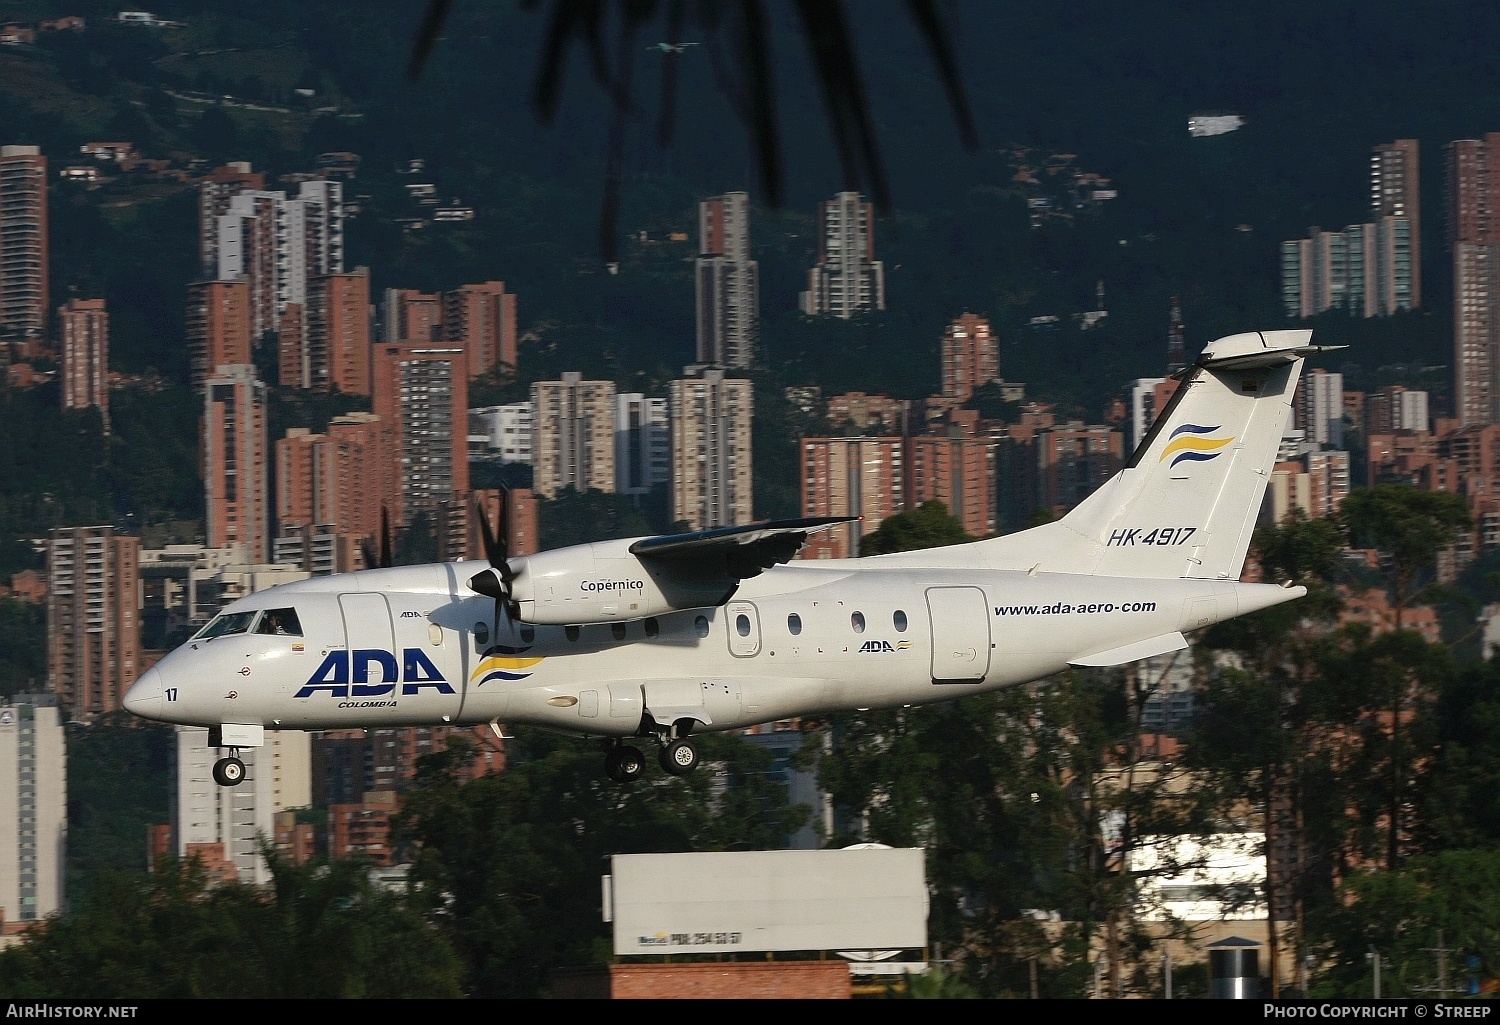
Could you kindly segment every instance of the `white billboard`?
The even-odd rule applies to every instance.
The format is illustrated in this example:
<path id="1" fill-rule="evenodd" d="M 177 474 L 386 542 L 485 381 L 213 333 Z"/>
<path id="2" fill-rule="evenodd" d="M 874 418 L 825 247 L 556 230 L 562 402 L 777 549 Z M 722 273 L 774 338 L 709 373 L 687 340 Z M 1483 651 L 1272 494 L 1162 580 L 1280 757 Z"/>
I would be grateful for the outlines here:
<path id="1" fill-rule="evenodd" d="M 782 951 L 890 951 L 926 948 L 928 900 L 923 849 L 863 846 L 840 850 L 614 855 L 610 875 L 603 878 L 603 919 L 612 922 L 616 955 Z"/>

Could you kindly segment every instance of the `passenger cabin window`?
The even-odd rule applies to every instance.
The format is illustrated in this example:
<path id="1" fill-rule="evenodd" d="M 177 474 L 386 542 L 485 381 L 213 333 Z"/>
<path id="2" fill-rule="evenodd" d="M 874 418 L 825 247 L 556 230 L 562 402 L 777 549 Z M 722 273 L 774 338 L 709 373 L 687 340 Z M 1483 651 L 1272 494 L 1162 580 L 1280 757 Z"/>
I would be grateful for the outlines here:
<path id="1" fill-rule="evenodd" d="M 489 626 L 483 622 L 476 622 L 474 626 L 473 632 L 476 643 L 481 648 L 487 645 L 489 640 Z"/>
<path id="2" fill-rule="evenodd" d="M 893 615 L 893 625 L 896 631 L 903 633 L 908 629 L 908 619 L 906 614 L 901 610 L 896 610 Z"/>
<path id="3" fill-rule="evenodd" d="M 226 635 L 246 633 L 255 617 L 256 611 L 220 614 L 213 619 L 198 633 L 194 639 L 207 640 Z"/>
<path id="4" fill-rule="evenodd" d="M 863 613 L 855 611 L 851 616 L 851 625 L 855 633 L 863 633 L 866 625 Z"/>
<path id="5" fill-rule="evenodd" d="M 527 625 L 522 625 L 520 632 L 521 640 L 528 644 L 532 643 L 535 638 L 535 630 L 533 626 Z"/>
<path id="6" fill-rule="evenodd" d="M 797 613 L 788 614 L 787 624 L 789 632 L 794 636 L 800 635 L 802 628 L 802 622 L 800 617 Z"/>
<path id="7" fill-rule="evenodd" d="M 576 625 L 567 625 L 565 628 L 565 636 L 570 641 L 577 641 L 580 636 L 580 627 Z"/>
<path id="8" fill-rule="evenodd" d="M 648 639 L 657 637 L 660 632 L 659 621 L 653 617 L 648 617 L 644 622 L 644 627 L 645 635 Z"/>
<path id="9" fill-rule="evenodd" d="M 749 617 L 744 614 L 739 614 L 736 619 L 736 631 L 741 637 L 745 637 L 749 636 L 751 629 L 751 623 Z"/>
<path id="10" fill-rule="evenodd" d="M 626 626 L 622 623 L 616 623 L 611 625 L 612 636 L 617 641 L 622 641 L 626 639 Z"/>
<path id="11" fill-rule="evenodd" d="M 704 616 L 700 615 L 696 617 L 694 624 L 695 631 L 700 638 L 706 638 L 709 633 L 709 624 L 708 619 Z"/>

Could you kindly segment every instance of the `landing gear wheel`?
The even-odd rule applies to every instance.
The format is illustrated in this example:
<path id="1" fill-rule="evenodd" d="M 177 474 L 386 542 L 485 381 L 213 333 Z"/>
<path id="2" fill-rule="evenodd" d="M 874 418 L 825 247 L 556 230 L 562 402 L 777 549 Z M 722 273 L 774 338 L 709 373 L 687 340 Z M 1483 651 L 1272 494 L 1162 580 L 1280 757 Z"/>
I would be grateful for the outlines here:
<path id="1" fill-rule="evenodd" d="M 229 787 L 237 786 L 244 780 L 246 771 L 245 764 L 237 757 L 228 757 L 217 760 L 213 768 L 213 777 L 216 783 L 222 786 Z"/>
<path id="2" fill-rule="evenodd" d="M 616 782 L 627 783 L 636 780 L 643 774 L 645 766 L 645 757 L 639 749 L 631 746 L 622 746 L 611 749 L 606 755 L 606 771 L 609 777 Z"/>
<path id="3" fill-rule="evenodd" d="M 695 744 L 687 739 L 679 739 L 670 742 L 661 748 L 659 757 L 662 768 L 671 775 L 682 776 L 689 774 L 698 766 L 700 756 Z"/>

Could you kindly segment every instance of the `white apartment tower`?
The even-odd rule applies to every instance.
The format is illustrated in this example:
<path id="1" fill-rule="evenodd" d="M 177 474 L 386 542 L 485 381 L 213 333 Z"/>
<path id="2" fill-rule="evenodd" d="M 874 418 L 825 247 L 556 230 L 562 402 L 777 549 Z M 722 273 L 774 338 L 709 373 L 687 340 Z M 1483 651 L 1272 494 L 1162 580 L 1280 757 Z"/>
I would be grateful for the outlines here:
<path id="1" fill-rule="evenodd" d="M 567 372 L 560 381 L 535 382 L 531 389 L 533 418 L 532 464 L 534 468 L 533 492 L 550 500 L 563 490 L 614 492 L 615 484 L 615 437 L 616 391 L 613 381 L 585 381 L 578 372 Z"/>
<path id="2" fill-rule="evenodd" d="M 808 289 L 801 294 L 801 311 L 810 316 L 833 316 L 848 320 L 859 313 L 885 309 L 885 288 L 883 264 L 874 259 L 874 213 L 872 204 L 864 201 L 858 192 L 844 192 L 821 204 L 817 265 L 808 271 Z"/>
<path id="3" fill-rule="evenodd" d="M 308 278 L 343 272 L 344 225 L 342 182 L 317 180 L 302 182 L 295 200 L 280 191 L 245 190 L 228 197 L 223 212 L 215 217 L 212 247 L 207 239 L 203 243 L 205 262 L 212 256 L 213 277 L 218 280 L 246 280 L 250 286 L 251 333 L 254 339 L 279 328 L 281 316 L 291 304 L 306 309 Z"/>
<path id="4" fill-rule="evenodd" d="M 750 258 L 748 193 L 732 192 L 700 202 L 699 253 L 696 264 L 697 363 L 732 368 L 749 368 L 755 357 L 759 334 L 758 263 Z"/>
<path id="5" fill-rule="evenodd" d="M 648 397 L 641 393 L 623 393 L 616 396 L 615 449 L 615 489 L 618 494 L 643 495 L 671 479 L 671 436 L 668 399 Z"/>
<path id="6" fill-rule="evenodd" d="M 264 747 L 240 749 L 239 756 L 246 764 L 246 779 L 236 787 L 221 787 L 213 780 L 212 767 L 220 752 L 208 744 L 210 731 L 195 727 L 176 727 L 173 766 L 175 783 L 170 810 L 173 844 L 176 856 L 186 860 L 195 845 L 222 844 L 225 858 L 234 864 L 239 882 L 258 886 L 271 880 L 269 869 L 260 852 L 260 838 L 274 838 L 274 815 L 280 811 L 312 805 L 310 735 L 296 730 L 267 730 Z"/>
<path id="7" fill-rule="evenodd" d="M 500 462 L 531 465 L 533 461 L 533 444 L 534 422 L 532 402 L 528 401 L 495 406 L 469 409 L 469 428 L 471 439 L 483 439 L 483 448 L 489 456 L 498 458 Z"/>
<path id="8" fill-rule="evenodd" d="M 39 922 L 63 909 L 65 893 L 65 858 L 67 827 L 67 769 L 63 719 L 56 694 L 22 694 L 10 699 L 0 699 L 0 917 L 6 924 Z"/>
<path id="9" fill-rule="evenodd" d="M 1342 375 L 1315 368 L 1307 373 L 1299 385 L 1297 415 L 1306 442 L 1318 448 L 1342 449 L 1344 444 L 1343 423 L 1344 416 Z"/>
<path id="10" fill-rule="evenodd" d="M 753 414 L 753 392 L 750 380 L 725 378 L 723 370 L 703 369 L 698 376 L 672 381 L 668 389 L 672 440 L 672 472 L 671 491 L 673 520 L 686 521 L 693 530 L 739 525 L 753 521 L 751 429 Z"/>

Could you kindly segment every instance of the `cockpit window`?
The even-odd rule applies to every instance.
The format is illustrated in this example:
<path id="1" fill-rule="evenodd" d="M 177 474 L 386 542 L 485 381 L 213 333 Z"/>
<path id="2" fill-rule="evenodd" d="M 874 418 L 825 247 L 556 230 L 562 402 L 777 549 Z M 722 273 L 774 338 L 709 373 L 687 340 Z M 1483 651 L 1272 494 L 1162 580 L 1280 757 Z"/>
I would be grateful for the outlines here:
<path id="1" fill-rule="evenodd" d="M 208 623 L 198 634 L 195 639 L 207 640 L 226 635 L 246 633 L 257 613 L 253 611 L 220 614 Z"/>
<path id="2" fill-rule="evenodd" d="M 256 628 L 256 633 L 291 636 L 303 636 L 296 610 L 292 608 L 266 610 Z"/>

